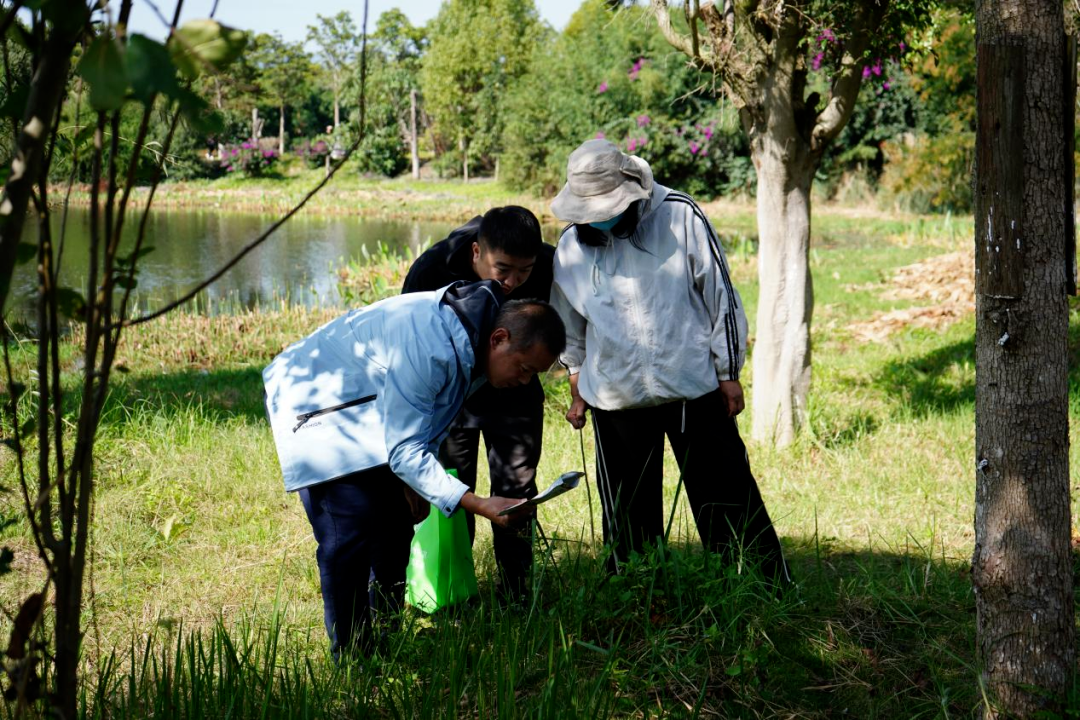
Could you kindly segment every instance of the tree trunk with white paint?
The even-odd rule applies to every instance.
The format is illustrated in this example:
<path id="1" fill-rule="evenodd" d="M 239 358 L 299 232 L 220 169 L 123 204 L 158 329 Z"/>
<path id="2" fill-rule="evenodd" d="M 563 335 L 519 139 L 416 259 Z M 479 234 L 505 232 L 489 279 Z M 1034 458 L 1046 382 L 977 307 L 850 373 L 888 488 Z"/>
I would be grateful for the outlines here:
<path id="1" fill-rule="evenodd" d="M 1064 31 L 1062 3 L 1029 0 L 980 1 L 976 3 L 978 50 L 978 118 L 976 166 L 976 453 L 975 546 L 971 570 L 976 596 L 978 648 L 984 683 L 991 697 L 984 717 L 1031 717 L 1039 711 L 1058 712 L 1075 675 L 1073 575 L 1070 554 L 1071 535 L 1068 418 L 1068 324 L 1066 253 L 1072 207 L 1071 135 L 1064 120 L 1074 104 L 1065 90 Z"/>
<path id="2" fill-rule="evenodd" d="M 815 165 L 810 158 L 809 148 L 797 138 L 764 135 L 754 141 L 754 161 L 757 172 L 757 215 L 759 239 L 758 270 L 760 292 L 753 355 L 753 438 L 784 446 L 792 442 L 804 419 L 811 376 L 811 319 L 813 308 L 812 280 L 809 265 L 810 223 L 810 188 Z"/>

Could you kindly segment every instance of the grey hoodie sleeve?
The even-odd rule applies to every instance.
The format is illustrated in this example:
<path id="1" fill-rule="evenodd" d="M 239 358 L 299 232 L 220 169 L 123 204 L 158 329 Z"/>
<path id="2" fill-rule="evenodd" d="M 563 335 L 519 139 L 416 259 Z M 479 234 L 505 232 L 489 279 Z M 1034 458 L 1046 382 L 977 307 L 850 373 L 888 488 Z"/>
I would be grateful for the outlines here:
<path id="1" fill-rule="evenodd" d="M 745 360 L 748 326 L 741 298 L 731 283 L 729 270 L 722 246 L 711 224 L 697 205 L 686 206 L 687 215 L 685 225 L 687 236 L 688 259 L 696 286 L 701 293 L 712 321 L 711 351 L 718 381 L 738 380 Z"/>

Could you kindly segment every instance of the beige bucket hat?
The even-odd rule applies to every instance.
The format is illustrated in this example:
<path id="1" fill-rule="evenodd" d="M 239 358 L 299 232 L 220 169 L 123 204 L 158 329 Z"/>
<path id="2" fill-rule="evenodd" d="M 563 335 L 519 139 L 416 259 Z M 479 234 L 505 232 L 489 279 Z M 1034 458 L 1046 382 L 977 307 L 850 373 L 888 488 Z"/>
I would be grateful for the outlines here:
<path id="1" fill-rule="evenodd" d="M 585 142 L 571 153 L 567 166 L 567 183 L 551 204 L 552 213 L 562 221 L 582 224 L 609 220 L 622 212 L 634 202 L 649 198 L 653 187 L 653 175 L 647 162 L 639 157 L 623 154 L 613 142 L 602 139 L 593 139 Z"/>

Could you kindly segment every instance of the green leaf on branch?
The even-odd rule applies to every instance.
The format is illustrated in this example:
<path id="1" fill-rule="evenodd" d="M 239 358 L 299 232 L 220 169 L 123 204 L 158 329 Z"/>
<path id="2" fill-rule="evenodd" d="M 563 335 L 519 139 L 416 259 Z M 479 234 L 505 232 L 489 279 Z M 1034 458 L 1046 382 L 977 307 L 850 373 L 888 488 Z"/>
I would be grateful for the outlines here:
<path id="1" fill-rule="evenodd" d="M 22 264 L 34 259 L 37 255 L 37 246 L 31 243 L 23 242 L 16 247 L 16 264 Z"/>
<path id="2" fill-rule="evenodd" d="M 247 36 L 243 31 L 228 27 L 210 19 L 191 20 L 179 28 L 168 41 L 168 48 L 176 65 L 184 75 L 194 80 L 207 70 L 220 71 L 239 56 L 247 43 Z"/>
<path id="3" fill-rule="evenodd" d="M 116 286 L 127 290 L 132 290 L 136 288 L 138 283 L 137 279 L 126 275 L 119 275 L 115 278 L 114 282 Z"/>
<path id="4" fill-rule="evenodd" d="M 211 109 L 205 99 L 187 88 L 180 88 L 178 99 L 183 117 L 194 130 L 206 134 L 216 134 L 222 132 L 224 128 L 224 122 L 221 114 Z"/>
<path id="5" fill-rule="evenodd" d="M 56 290 L 57 305 L 60 312 L 67 317 L 79 321 L 85 321 L 86 307 L 86 303 L 81 294 L 70 288 L 61 287 Z"/>
<path id="6" fill-rule="evenodd" d="M 128 85 L 127 76 L 124 59 L 116 42 L 105 36 L 99 36 L 91 42 L 78 66 L 78 73 L 90 86 L 89 102 L 94 109 L 100 111 L 111 111 L 119 109 L 123 104 Z"/>
<path id="7" fill-rule="evenodd" d="M 133 34 L 128 43 L 126 58 L 126 64 L 133 93 L 138 100 L 146 103 L 156 93 L 175 97 L 179 88 L 176 75 L 176 69 L 165 45 L 140 34 Z"/>

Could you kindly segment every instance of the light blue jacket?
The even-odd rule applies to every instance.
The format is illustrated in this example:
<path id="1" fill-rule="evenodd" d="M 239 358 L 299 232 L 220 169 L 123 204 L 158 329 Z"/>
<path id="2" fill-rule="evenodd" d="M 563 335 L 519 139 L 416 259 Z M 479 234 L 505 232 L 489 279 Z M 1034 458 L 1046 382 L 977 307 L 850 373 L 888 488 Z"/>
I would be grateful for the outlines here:
<path id="1" fill-rule="evenodd" d="M 263 372 L 268 412 L 287 491 L 293 491 L 387 463 L 393 472 L 446 515 L 453 513 L 468 487 L 446 473 L 435 458 L 438 447 L 471 391 L 483 383 L 483 376 L 475 372 L 478 346 L 485 345 L 503 297 L 496 282 L 457 283 L 437 291 L 396 296 L 339 317 L 283 351 Z"/>

